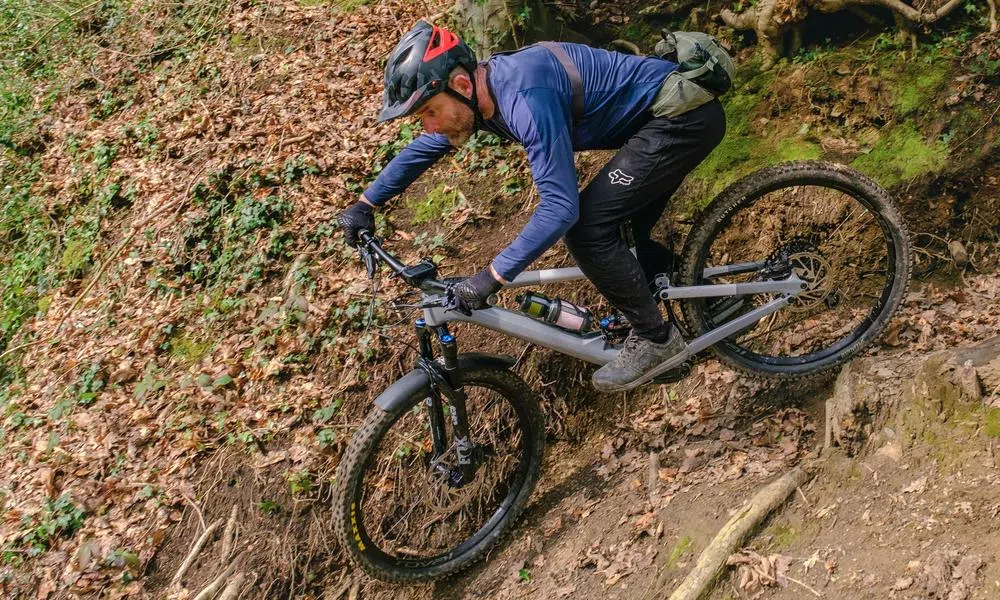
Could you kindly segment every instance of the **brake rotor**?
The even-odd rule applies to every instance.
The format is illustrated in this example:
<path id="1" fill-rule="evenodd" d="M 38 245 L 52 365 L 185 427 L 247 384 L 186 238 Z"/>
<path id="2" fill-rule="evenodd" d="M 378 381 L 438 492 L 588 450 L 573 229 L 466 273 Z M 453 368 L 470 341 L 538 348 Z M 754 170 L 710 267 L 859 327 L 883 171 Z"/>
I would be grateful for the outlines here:
<path id="1" fill-rule="evenodd" d="M 790 304 L 791 309 L 797 311 L 806 311 L 827 300 L 832 288 L 832 267 L 825 257 L 821 253 L 817 252 L 797 252 L 789 256 L 788 260 L 791 268 L 799 278 L 806 282 L 807 286 Z"/>
<path id="2" fill-rule="evenodd" d="M 789 308 L 794 311 L 806 311 L 829 299 L 833 286 L 832 267 L 820 249 L 806 239 L 796 238 L 785 243 L 768 258 L 767 267 L 774 276 L 786 277 L 793 272 L 808 286 L 789 303 Z"/>

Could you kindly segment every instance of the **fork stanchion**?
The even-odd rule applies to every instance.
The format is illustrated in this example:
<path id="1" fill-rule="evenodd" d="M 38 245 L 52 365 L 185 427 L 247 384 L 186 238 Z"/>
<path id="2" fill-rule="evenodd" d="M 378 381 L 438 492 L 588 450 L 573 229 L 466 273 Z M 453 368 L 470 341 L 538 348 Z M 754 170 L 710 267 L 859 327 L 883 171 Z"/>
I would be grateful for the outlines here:
<path id="1" fill-rule="evenodd" d="M 445 370 L 451 389 L 449 396 L 453 428 L 455 446 L 461 478 L 453 483 L 459 486 L 466 484 L 473 479 L 475 472 L 475 466 L 472 459 L 474 445 L 470 435 L 466 398 L 458 362 L 457 342 L 450 333 L 446 325 L 441 325 L 435 328 L 437 333 Z"/>
<path id="2" fill-rule="evenodd" d="M 448 373 L 451 385 L 456 389 L 461 388 L 460 373 L 458 369 L 457 348 L 457 343 L 454 337 L 450 333 L 446 325 L 441 325 L 436 328 L 445 369 Z"/>
<path id="3" fill-rule="evenodd" d="M 433 359 L 433 350 L 430 338 L 430 332 L 427 327 L 424 319 L 420 318 L 415 320 L 414 325 L 415 334 L 417 338 L 421 358 L 429 360 Z"/>

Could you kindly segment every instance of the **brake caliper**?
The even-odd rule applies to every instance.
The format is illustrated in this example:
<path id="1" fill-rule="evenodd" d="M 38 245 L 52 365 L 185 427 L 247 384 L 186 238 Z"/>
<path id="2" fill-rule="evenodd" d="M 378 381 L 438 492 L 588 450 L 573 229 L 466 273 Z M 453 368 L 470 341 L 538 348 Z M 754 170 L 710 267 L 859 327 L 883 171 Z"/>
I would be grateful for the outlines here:
<path id="1" fill-rule="evenodd" d="M 795 238 L 784 244 L 770 255 L 760 273 L 763 279 L 783 279 L 789 277 L 793 272 L 806 283 L 807 287 L 790 302 L 790 307 L 794 310 L 808 310 L 824 300 L 829 307 L 833 280 L 831 265 L 817 246 L 805 239 Z"/>

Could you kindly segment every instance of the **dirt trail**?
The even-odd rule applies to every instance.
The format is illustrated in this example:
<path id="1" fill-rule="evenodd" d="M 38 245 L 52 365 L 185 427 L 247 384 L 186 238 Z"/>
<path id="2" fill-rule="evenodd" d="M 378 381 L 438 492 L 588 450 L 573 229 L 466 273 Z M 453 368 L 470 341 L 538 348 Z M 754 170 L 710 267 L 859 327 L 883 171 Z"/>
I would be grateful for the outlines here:
<path id="1" fill-rule="evenodd" d="M 829 382 L 806 389 L 761 386 L 733 374 L 713 361 L 702 363 L 687 381 L 628 398 L 614 397 L 597 403 L 581 441 L 551 443 L 541 483 L 523 521 L 511 537 L 483 563 L 450 581 L 405 590 L 407 598 L 566 598 L 583 599 L 664 597 L 678 584 L 722 525 L 755 491 L 823 443 L 824 404 L 833 389 Z M 729 569 L 709 597 L 717 600 L 741 598 L 991 598 L 1000 590 L 1000 543 L 995 535 L 1000 507 L 992 491 L 1000 476 L 995 448 L 1000 429 L 987 412 L 940 430 L 904 453 L 894 445 L 855 459 L 834 451 L 812 482 L 796 493 L 747 543 L 746 567 Z M 864 360 L 884 363 L 885 386 L 902 387 L 910 378 L 914 363 L 931 351 L 982 341 L 995 335 L 1000 317 L 1000 279 L 994 271 L 964 274 L 964 286 L 939 280 L 916 282 L 889 340 Z M 362 588 L 367 598 L 400 598 L 402 590 L 369 582 Z M 653 477 L 649 471 L 652 452 L 659 468 Z M 996 258 L 995 246 L 984 256 Z"/>

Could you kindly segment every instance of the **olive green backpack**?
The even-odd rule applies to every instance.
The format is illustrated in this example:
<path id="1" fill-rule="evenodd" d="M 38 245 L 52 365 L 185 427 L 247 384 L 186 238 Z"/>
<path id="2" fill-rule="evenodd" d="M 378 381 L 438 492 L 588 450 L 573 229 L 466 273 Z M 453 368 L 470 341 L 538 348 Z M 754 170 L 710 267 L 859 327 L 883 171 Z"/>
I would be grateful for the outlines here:
<path id="1" fill-rule="evenodd" d="M 677 116 L 704 104 L 725 93 L 731 88 L 735 73 L 734 63 L 729 55 L 710 34 L 696 32 L 672 32 L 663 28 L 662 35 L 663 39 L 657 43 L 654 49 L 655 55 L 678 64 L 679 68 L 666 79 L 651 108 L 655 116 Z"/>

